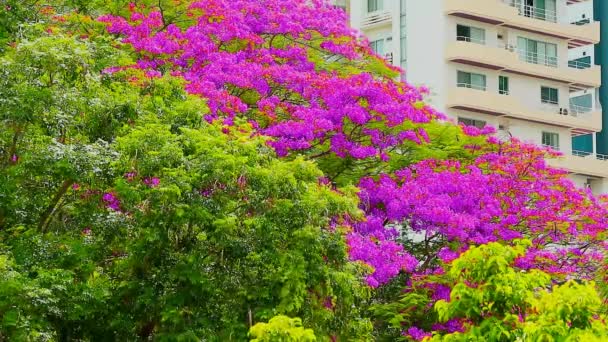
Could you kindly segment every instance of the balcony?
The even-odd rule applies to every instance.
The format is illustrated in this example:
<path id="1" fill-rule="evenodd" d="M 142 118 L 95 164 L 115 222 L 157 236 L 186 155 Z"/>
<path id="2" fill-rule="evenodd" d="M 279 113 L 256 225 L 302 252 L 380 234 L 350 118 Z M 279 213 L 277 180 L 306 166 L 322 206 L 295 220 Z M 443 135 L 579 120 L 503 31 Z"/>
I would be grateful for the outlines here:
<path id="1" fill-rule="evenodd" d="M 463 110 L 504 117 L 511 118 L 569 128 L 581 134 L 601 131 L 602 125 L 602 117 L 601 110 L 592 110 L 583 112 L 583 109 L 579 108 L 579 111 L 574 111 L 569 108 L 559 108 L 559 106 L 550 104 L 543 104 L 535 108 L 521 103 L 519 99 L 512 95 L 503 95 L 493 92 L 485 91 L 485 87 L 468 87 L 459 83 L 457 87 L 449 89 L 446 104 L 447 108 Z"/>
<path id="2" fill-rule="evenodd" d="M 517 4 L 511 0 L 446 0 L 444 9 L 446 14 L 483 22 L 522 30 L 552 37 L 569 40 L 569 47 L 574 47 L 600 43 L 600 24 L 597 22 L 590 22 L 589 24 L 581 25 L 559 22 L 559 18 L 554 14 L 536 9 L 525 8 L 526 6 L 517 6 L 510 4 Z"/>
<path id="3" fill-rule="evenodd" d="M 376 12 L 368 13 L 363 19 L 361 25 L 361 29 L 368 29 L 388 24 L 390 25 L 392 18 L 392 14 L 388 11 L 378 11 Z"/>
<path id="4" fill-rule="evenodd" d="M 601 86 L 601 67 L 592 64 L 587 68 L 581 68 L 561 66 L 556 58 L 536 54 L 532 54 L 519 50 L 513 46 L 500 46 L 496 47 L 464 41 L 456 41 L 449 44 L 446 49 L 446 59 L 452 62 L 482 67 L 494 70 L 499 70 L 568 84 L 573 88 L 595 88 Z"/>
<path id="5" fill-rule="evenodd" d="M 527 17 L 539 20 L 549 21 L 550 22 L 557 23 L 557 10 L 552 10 L 544 9 L 537 7 L 526 5 L 520 0 L 501 0 L 506 4 L 517 9 L 518 11 L 518 15 Z"/>
<path id="6" fill-rule="evenodd" d="M 549 159 L 548 162 L 551 166 L 564 169 L 572 173 L 603 178 L 608 178 L 608 156 L 599 154 L 576 151 L 571 151 L 571 154 L 566 154 L 558 159 Z"/>

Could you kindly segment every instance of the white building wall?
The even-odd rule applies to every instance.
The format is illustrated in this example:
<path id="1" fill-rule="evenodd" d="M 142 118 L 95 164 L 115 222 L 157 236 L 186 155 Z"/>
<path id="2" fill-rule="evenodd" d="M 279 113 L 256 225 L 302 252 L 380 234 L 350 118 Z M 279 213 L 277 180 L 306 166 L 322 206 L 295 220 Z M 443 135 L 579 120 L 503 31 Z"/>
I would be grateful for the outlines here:
<path id="1" fill-rule="evenodd" d="M 446 78 L 448 73 L 447 66 L 445 62 L 445 36 L 447 19 L 443 11 L 443 0 L 435 0 L 413 1 L 409 0 L 406 4 L 407 20 L 407 68 L 405 77 L 408 82 L 417 86 L 424 85 L 431 89 L 432 95 L 429 100 L 438 110 L 445 111 Z"/>
<path id="2" fill-rule="evenodd" d="M 584 1 L 579 3 L 568 5 L 568 12 L 567 14 L 568 22 L 571 23 L 586 19 L 590 19 L 593 20 L 593 1 Z"/>

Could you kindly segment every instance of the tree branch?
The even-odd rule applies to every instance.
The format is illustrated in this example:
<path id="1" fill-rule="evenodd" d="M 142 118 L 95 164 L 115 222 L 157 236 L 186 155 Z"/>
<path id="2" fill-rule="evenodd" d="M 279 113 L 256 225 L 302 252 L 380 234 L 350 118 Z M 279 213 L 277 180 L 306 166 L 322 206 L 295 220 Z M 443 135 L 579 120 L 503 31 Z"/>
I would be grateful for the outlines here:
<path id="1" fill-rule="evenodd" d="M 52 216 L 55 212 L 58 204 L 68 190 L 74 183 L 74 181 L 70 179 L 65 180 L 47 208 L 43 213 L 40 218 L 38 226 L 38 230 L 43 233 L 45 232 L 48 227 L 48 225 Z"/>

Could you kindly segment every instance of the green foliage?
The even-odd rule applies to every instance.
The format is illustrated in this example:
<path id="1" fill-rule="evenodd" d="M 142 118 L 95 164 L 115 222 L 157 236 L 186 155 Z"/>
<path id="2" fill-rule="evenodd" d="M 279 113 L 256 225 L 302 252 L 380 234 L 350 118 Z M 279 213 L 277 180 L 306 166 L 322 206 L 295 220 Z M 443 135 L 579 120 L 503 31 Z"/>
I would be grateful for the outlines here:
<path id="1" fill-rule="evenodd" d="M 408 336 L 403 336 L 402 332 L 415 324 L 423 331 L 434 331 L 434 335 L 425 340 L 434 341 L 603 341 L 608 338 L 608 328 L 597 284 L 593 282 L 571 280 L 561 284 L 552 283 L 550 276 L 537 270 L 524 271 L 513 267 L 514 261 L 525 252 L 530 243 L 524 239 L 511 246 L 495 243 L 472 247 L 446 267 L 446 274 L 437 274 L 418 279 L 413 279 L 407 292 L 396 299 L 389 299 L 372 307 L 379 340 L 413 340 Z M 441 287 L 449 289 L 449 300 L 437 299 L 435 290 Z M 448 324 L 453 329 L 459 327 L 460 332 L 447 333 L 441 324 Z"/>
<path id="2" fill-rule="evenodd" d="M 251 127 L 243 121 L 229 129 L 207 124 L 200 118 L 208 112 L 204 101 L 186 94 L 180 81 L 169 77 L 151 80 L 140 73 L 128 70 L 111 75 L 101 73 L 107 66 L 129 64 L 130 55 L 112 47 L 120 43 L 106 36 L 79 37 L 58 31 L 50 35 L 35 26 L 24 26 L 22 41 L 1 56 L 0 107 L 0 339 L 41 341 L 68 340 L 122 340 L 197 341 L 203 338 L 216 341 L 246 340 L 250 326 L 282 314 L 299 317 L 325 341 L 331 334 L 342 339 L 369 339 L 372 326 L 364 314 L 370 290 L 361 284 L 364 268 L 349 262 L 340 216 L 359 217 L 354 187 L 335 189 L 318 183 L 322 173 L 313 162 L 302 159 L 278 159 L 262 137 L 253 137 Z M 114 196 L 119 202 L 113 210 L 104 196 Z M 333 230 L 327 229 L 331 220 L 338 218 Z"/>
<path id="3" fill-rule="evenodd" d="M 285 342 L 292 341 L 296 342 L 317 341 L 313 330 L 302 327 L 301 319 L 297 318 L 290 318 L 286 316 L 280 315 L 278 316 L 272 317 L 268 323 L 258 323 L 250 329 L 251 341 L 254 342 Z"/>
<path id="4" fill-rule="evenodd" d="M 483 340 L 504 341 L 570 341 L 605 340 L 608 336 L 608 327 L 599 315 L 601 301 L 594 283 L 581 283 L 571 280 L 564 284 L 551 287 L 550 276 L 536 270 L 523 272 L 510 266 L 517 256 L 522 255 L 525 249 L 526 242 L 512 247 L 494 243 L 477 247 L 473 247 L 452 263 L 448 276 L 457 283 L 452 289 L 449 302 L 443 299 L 434 304 L 440 321 L 445 322 L 451 319 L 465 319 L 467 328 L 466 332 L 434 336 L 432 341 L 479 341 Z"/>

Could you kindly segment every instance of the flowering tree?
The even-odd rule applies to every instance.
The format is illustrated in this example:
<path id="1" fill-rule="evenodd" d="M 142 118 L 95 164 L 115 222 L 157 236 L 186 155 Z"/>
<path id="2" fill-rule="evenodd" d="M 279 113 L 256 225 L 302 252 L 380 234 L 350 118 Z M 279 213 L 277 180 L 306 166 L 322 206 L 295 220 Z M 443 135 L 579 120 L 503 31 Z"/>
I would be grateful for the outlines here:
<path id="1" fill-rule="evenodd" d="M 6 77 L 0 80 L 1 144 L 0 227 L 5 235 L 6 272 L 21 285 L 14 293 L 26 303 L 28 285 L 45 293 L 53 282 L 87 284 L 50 297 L 61 307 L 36 321 L 46 333 L 64 338 L 86 338 L 100 333 L 85 322 L 107 321 L 116 338 L 195 338 L 243 339 L 252 325 L 267 320 L 274 330 L 273 315 L 299 316 L 318 338 L 371 340 L 372 317 L 366 315 L 372 298 L 375 305 L 375 336 L 424 338 L 434 329 L 439 337 L 463 328 L 464 314 L 401 315 L 449 298 L 449 293 L 461 285 L 455 277 L 443 276 L 461 254 L 485 244 L 515 245 L 523 237 L 532 245 L 508 261 L 509 267 L 546 274 L 548 281 L 600 279 L 605 268 L 607 202 L 573 186 L 562 171 L 551 169 L 543 160 L 557 153 L 515 141 L 501 142 L 491 136 L 493 128 L 458 127 L 423 102 L 427 90 L 394 80 L 400 71 L 372 52 L 364 40 L 345 24 L 345 14 L 322 1 L 285 0 L 160 0 L 128 3 L 56 1 L 54 6 L 19 7 L 20 18 L 34 18 L 44 24 L 24 25 L 19 41 L 14 24 L 3 31 L 11 43 L 2 59 Z M 64 317 L 94 292 L 92 309 Z M 11 334 L 32 333 L 23 322 L 6 326 Z M 30 313 L 39 309 L 23 305 L 18 309 Z M 42 280 L 36 270 L 51 269 Z M 400 318 L 387 320 L 396 307 Z M 110 318 L 113 309 L 125 314 Z"/>

